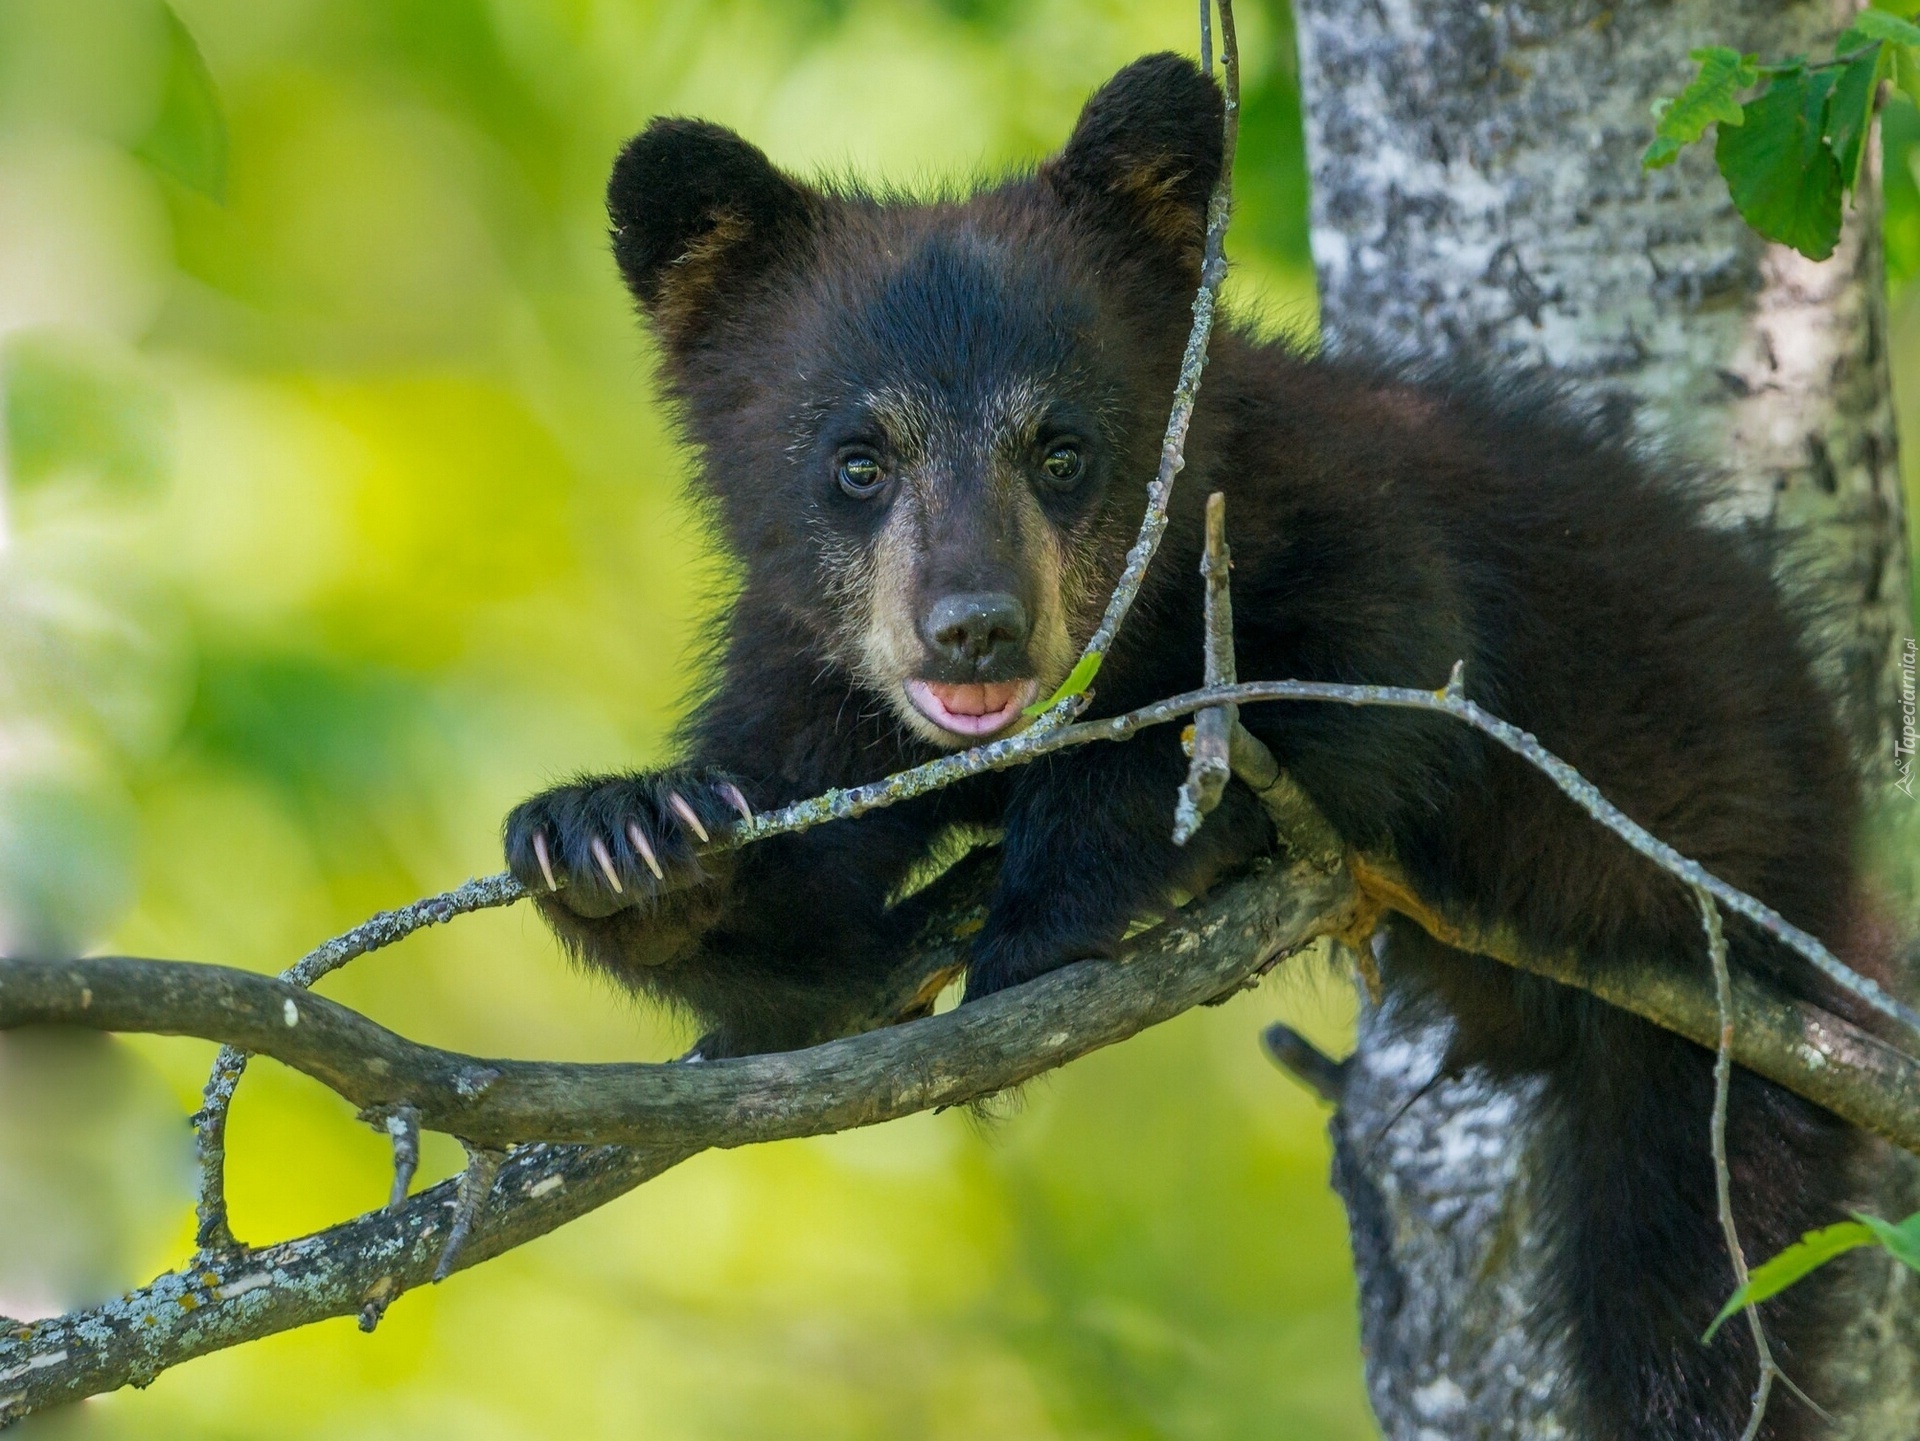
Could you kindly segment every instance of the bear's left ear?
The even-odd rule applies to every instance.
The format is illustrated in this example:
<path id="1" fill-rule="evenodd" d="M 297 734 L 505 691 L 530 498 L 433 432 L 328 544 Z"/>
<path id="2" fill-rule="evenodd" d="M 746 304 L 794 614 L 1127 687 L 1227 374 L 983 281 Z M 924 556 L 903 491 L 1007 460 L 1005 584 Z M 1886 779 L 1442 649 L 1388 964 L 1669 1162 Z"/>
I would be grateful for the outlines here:
<path id="1" fill-rule="evenodd" d="M 1088 101 L 1065 148 L 1042 167 L 1041 175 L 1065 204 L 1124 236 L 1144 234 L 1174 249 L 1174 258 L 1197 277 L 1205 231 L 1206 205 L 1221 168 L 1224 102 L 1217 84 L 1183 56 L 1166 52 L 1142 58 L 1120 71 Z"/>
<path id="2" fill-rule="evenodd" d="M 616 161 L 606 192 L 614 255 L 631 292 L 667 340 L 677 346 L 693 339 L 719 314 L 784 261 L 791 261 L 810 249 L 821 197 L 777 170 L 764 153 L 733 132 L 702 121 L 662 117 L 628 143 Z"/>

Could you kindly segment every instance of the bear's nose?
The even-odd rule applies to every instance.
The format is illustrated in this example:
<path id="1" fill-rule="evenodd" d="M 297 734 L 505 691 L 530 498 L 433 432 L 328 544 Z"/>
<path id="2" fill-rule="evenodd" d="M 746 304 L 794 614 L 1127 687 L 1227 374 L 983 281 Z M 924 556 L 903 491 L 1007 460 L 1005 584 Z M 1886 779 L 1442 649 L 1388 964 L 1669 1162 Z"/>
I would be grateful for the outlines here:
<path id="1" fill-rule="evenodd" d="M 1015 649 L 1026 641 L 1030 627 L 1027 611 L 1019 599 L 1009 593 L 952 593 L 934 603 L 926 615 L 922 628 L 925 639 L 943 658 L 958 662 L 983 662 Z"/>

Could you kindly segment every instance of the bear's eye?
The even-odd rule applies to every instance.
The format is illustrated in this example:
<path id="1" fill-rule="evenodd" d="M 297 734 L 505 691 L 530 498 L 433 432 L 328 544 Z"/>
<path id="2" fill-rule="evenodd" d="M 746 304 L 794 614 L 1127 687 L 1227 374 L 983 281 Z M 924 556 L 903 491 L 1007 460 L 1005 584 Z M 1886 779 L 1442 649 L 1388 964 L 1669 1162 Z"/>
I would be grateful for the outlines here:
<path id="1" fill-rule="evenodd" d="M 862 499 L 870 497 L 880 489 L 886 478 L 886 473 L 878 460 L 870 454 L 863 452 L 853 452 L 842 457 L 839 464 L 837 476 L 840 487 L 849 496 Z"/>
<path id="2" fill-rule="evenodd" d="M 1080 447 L 1076 444 L 1063 442 L 1052 447 L 1042 461 L 1042 470 L 1053 485 L 1060 487 L 1070 486 L 1080 479 L 1085 469 L 1085 462 Z"/>

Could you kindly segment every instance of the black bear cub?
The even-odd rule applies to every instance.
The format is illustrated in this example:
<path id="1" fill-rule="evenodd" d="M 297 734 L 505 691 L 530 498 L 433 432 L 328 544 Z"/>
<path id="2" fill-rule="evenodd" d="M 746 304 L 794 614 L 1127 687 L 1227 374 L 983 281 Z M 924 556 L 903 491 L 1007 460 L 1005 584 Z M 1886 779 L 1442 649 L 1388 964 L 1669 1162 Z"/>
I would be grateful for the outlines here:
<path id="1" fill-rule="evenodd" d="M 966 197 L 921 203 L 793 180 L 737 135 L 690 119 L 657 119 L 619 157 L 608 191 L 617 263 L 658 338 L 664 383 L 698 457 L 701 486 L 743 583 L 674 768 L 580 781 L 528 800 L 506 822 L 507 859 L 575 953 L 707 1023 L 713 1056 L 803 1046 L 829 1037 L 896 960 L 913 911 L 888 899 L 953 825 L 1002 831 L 998 887 L 971 961 L 969 1000 L 1115 948 L 1131 922 L 1268 849 L 1270 822 L 1237 786 L 1186 848 L 1170 843 L 1174 795 L 1186 767 L 1174 727 L 973 780 L 912 803 L 727 853 L 698 854 L 738 814 L 868 780 L 1022 725 L 1022 708 L 1060 683 L 1097 618 L 1139 521 L 1187 328 L 1222 141 L 1219 91 L 1186 60 L 1163 54 L 1128 66 L 1089 102 L 1065 148 L 1034 170 Z M 1540 384 L 1315 357 L 1228 330 L 1216 335 L 1163 553 L 1098 682 L 1096 714 L 1131 708 L 1199 684 L 1201 508 L 1209 490 L 1229 496 L 1240 676 L 1439 686 L 1459 659 L 1476 700 L 1536 734 L 1650 830 L 1816 934 L 1835 940 L 1853 885 L 1854 786 L 1844 745 L 1761 558 L 1699 519 L 1699 497 L 1643 463 L 1621 432 Z M 1713 1208 L 1708 1054 L 1578 993 L 1442 947 L 1397 923 L 1383 961 L 1386 985 L 1457 1022 L 1451 1065 L 1544 1076 L 1562 1319 L 1572 1339 L 1590 1438 L 1722 1438 L 1739 1434 L 1754 1374 L 1745 1328 L 1698 1340 L 1733 1284 Z M 1590 958 L 1667 956 L 1676 968 L 1706 965 L 1691 895 L 1590 822 L 1526 767 L 1451 721 L 1400 712 L 1270 703 L 1244 716 L 1354 848 L 1392 854 L 1431 905 Z M 1764 1256 L 1840 1214 L 1855 1136 L 1811 1104 L 1741 1072 L 1728 1129 L 1740 1225 L 1750 1254 Z M 1766 1308 L 1776 1353 L 1796 1380 L 1818 1383 L 1818 1281 Z M 1735 962 L 1817 995 L 1795 959 L 1735 925 Z M 1768 1436 L 1814 1435 L 1815 1413 L 1776 1390 Z"/>

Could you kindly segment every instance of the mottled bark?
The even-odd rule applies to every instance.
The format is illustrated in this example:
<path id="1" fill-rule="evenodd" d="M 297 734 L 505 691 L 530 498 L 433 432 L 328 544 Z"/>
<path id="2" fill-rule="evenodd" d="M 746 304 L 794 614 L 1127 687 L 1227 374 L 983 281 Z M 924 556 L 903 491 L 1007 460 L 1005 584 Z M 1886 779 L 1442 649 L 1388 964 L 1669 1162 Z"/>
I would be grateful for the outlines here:
<path id="1" fill-rule="evenodd" d="M 1687 0 L 1534 0 L 1530 3 L 1295 0 L 1313 194 L 1312 237 L 1328 343 L 1554 366 L 1633 414 L 1648 439 L 1676 450 L 1726 486 L 1725 519 L 1789 533 L 1799 583 L 1812 587 L 1827 614 L 1821 656 L 1872 785 L 1885 785 L 1896 718 L 1897 650 L 1909 627 L 1904 533 L 1886 367 L 1877 208 L 1869 184 L 1833 259 L 1818 265 L 1753 236 L 1733 211 L 1706 144 L 1652 176 L 1639 170 L 1653 100 L 1685 82 L 1689 49 L 1718 42 L 1768 57 L 1827 52 L 1852 7 L 1843 0 L 1793 4 Z M 1372 1400 L 1389 1437 L 1567 1436 L 1560 1345 L 1538 1322 L 1540 1248 L 1529 1181 L 1531 1092 L 1474 1078 L 1430 1086 L 1445 1031 L 1388 1008 L 1366 1010 L 1335 1121 L 1336 1179 L 1353 1222 Z M 1847 1398 L 1841 1434 L 1866 1438 L 1920 1434 L 1911 1279 L 1878 1265 L 1858 1271 L 1891 1291 L 1865 1297 L 1831 1393 Z M 1914 1209 L 1914 1168 L 1884 1155 L 1866 1197 L 1892 1214 Z"/>

